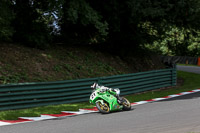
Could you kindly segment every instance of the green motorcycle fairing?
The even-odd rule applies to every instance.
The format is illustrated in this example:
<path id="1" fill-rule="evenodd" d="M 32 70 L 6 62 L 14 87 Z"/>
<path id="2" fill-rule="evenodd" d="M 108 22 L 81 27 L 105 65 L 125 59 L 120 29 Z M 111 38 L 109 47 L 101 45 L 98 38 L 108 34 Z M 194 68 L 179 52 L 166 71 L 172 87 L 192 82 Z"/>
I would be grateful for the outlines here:
<path id="1" fill-rule="evenodd" d="M 109 105 L 110 111 L 113 111 L 120 110 L 124 107 L 123 106 L 118 104 L 117 99 L 114 95 L 117 93 L 108 91 L 101 92 L 100 89 L 96 89 L 95 92 L 94 90 L 90 97 L 90 103 L 96 104 L 96 102 L 101 102 L 103 105 L 103 100 L 107 102 Z"/>

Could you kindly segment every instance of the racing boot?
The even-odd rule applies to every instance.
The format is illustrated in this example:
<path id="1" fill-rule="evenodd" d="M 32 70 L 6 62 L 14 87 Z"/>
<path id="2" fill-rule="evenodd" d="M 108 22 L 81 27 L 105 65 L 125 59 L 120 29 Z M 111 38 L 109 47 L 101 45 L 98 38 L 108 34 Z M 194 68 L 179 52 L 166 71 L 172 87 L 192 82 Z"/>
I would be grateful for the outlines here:
<path id="1" fill-rule="evenodd" d="M 118 94 L 116 97 L 117 98 L 117 102 L 121 105 L 123 104 L 123 99 L 121 97 L 120 98 Z"/>

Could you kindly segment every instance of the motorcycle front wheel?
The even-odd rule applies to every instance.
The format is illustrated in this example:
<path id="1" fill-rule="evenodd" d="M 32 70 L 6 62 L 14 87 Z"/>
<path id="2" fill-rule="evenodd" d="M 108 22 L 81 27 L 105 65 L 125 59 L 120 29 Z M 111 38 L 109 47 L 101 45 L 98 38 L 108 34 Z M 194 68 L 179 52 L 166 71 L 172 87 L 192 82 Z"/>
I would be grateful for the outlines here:
<path id="1" fill-rule="evenodd" d="M 96 106 L 101 113 L 106 114 L 110 112 L 110 109 L 107 103 L 103 102 L 105 103 L 103 104 L 100 102 L 96 102 Z"/>
<path id="2" fill-rule="evenodd" d="M 126 111 L 131 110 L 131 104 L 130 103 L 126 98 L 122 97 L 122 102 L 123 100 L 122 104 L 123 106 L 123 110 L 124 110 Z"/>

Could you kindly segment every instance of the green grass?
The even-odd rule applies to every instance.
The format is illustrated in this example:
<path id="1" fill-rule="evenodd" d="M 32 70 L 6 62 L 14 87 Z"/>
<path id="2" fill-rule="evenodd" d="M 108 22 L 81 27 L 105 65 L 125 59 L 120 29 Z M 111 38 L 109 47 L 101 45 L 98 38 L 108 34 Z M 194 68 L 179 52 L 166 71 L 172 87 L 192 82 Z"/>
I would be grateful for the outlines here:
<path id="1" fill-rule="evenodd" d="M 191 90 L 200 88 L 200 75 L 198 74 L 191 73 L 187 72 L 179 71 L 177 73 L 178 78 L 180 78 L 184 80 L 184 82 L 182 86 L 177 87 L 173 87 L 169 89 L 157 90 L 147 92 L 140 94 L 136 94 L 127 96 L 127 97 L 130 102 L 134 102 L 144 100 L 149 100 L 154 98 L 158 98 L 166 96 L 173 94 L 177 94 L 181 92 L 189 91 Z"/>
<path id="2" fill-rule="evenodd" d="M 114 55 L 104 52 L 99 51 L 90 47 L 84 46 L 85 47 L 63 46 L 57 45 L 44 50 L 37 49 L 33 48 L 25 47 L 21 45 L 17 45 L 1 44 L 0 49 L 4 49 L 0 53 L 0 57 L 5 57 L 0 59 L 0 84 L 18 83 L 37 82 L 55 81 L 66 80 L 73 80 L 87 78 L 101 77 L 114 75 L 118 75 L 120 70 L 120 74 L 131 73 L 136 71 L 134 66 L 140 65 L 140 63 L 133 64 L 127 65 L 127 61 L 123 60 L 118 56 Z M 156 67 L 158 66 L 160 70 L 164 67 L 161 64 L 150 68 L 153 70 L 158 68 Z M 147 66 L 151 66 L 153 64 L 147 64 Z M 17 50 L 17 52 L 12 52 Z"/>
<path id="3" fill-rule="evenodd" d="M 17 120 L 19 116 L 20 117 L 37 117 L 41 115 L 42 114 L 58 114 L 62 112 L 60 111 L 76 111 L 80 109 L 81 108 L 91 108 L 95 106 L 88 103 L 89 102 L 85 102 L 83 103 L 69 104 L 53 105 L 41 107 L 39 107 L 27 109 L 14 110 L 2 111 L 0 113 L 0 120 Z"/>
<path id="4" fill-rule="evenodd" d="M 0 120 L 15 120 L 19 117 L 33 117 L 40 116 L 40 114 L 57 114 L 61 112 L 62 111 L 76 111 L 81 108 L 92 108 L 94 105 L 89 104 L 88 102 L 84 102 L 84 103 L 71 104 L 67 104 L 55 105 L 41 107 L 26 109 L 14 110 L 4 111 L 0 111 Z M 139 94 L 137 94 L 126 96 L 130 101 L 130 102 L 134 102 L 144 100 L 148 100 L 153 98 L 157 98 L 167 96 L 171 94 L 174 94 L 186 91 L 189 91 L 194 89 L 198 89 L 200 86 L 200 75 L 186 72 L 178 71 L 178 77 L 184 80 L 184 84 L 182 86 L 170 88 L 171 89 L 157 90 L 151 91 Z"/>

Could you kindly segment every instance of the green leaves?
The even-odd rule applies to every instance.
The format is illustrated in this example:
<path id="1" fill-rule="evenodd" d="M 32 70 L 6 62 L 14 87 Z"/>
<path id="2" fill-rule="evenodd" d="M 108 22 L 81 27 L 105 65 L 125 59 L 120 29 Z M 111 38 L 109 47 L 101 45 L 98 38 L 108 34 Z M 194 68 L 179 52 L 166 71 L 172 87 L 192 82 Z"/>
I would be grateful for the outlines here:
<path id="1" fill-rule="evenodd" d="M 111 49 L 118 48 L 114 51 L 123 50 L 126 52 L 128 50 L 132 51 L 142 47 L 146 44 L 151 44 L 155 41 L 163 39 L 163 35 L 168 37 L 169 28 L 171 31 L 171 26 L 175 26 L 179 29 L 199 30 L 200 16 L 200 0 L 125 0 L 121 1 L 115 0 L 106 1 L 98 0 L 93 1 L 91 0 L 49 0 L 43 1 L 31 0 L 27 1 L 19 0 L 12 0 L 12 2 L 4 0 L 0 0 L 0 41 L 8 40 L 9 38 L 22 43 L 36 47 L 43 48 L 52 41 L 69 43 L 72 44 L 87 44 L 106 43 Z M 174 41 L 170 40 L 169 41 L 174 43 Z M 193 47 L 189 48 L 193 50 Z"/>
<path id="2" fill-rule="evenodd" d="M 185 56 L 196 56 L 200 55 L 200 47 L 199 43 L 200 39 L 200 32 L 199 30 L 195 30 L 183 28 L 180 28 L 174 25 L 169 25 L 169 27 L 161 37 L 161 39 L 154 42 L 153 45 L 149 44 L 146 44 L 145 47 L 154 51 L 160 52 L 161 53 L 165 55 L 169 55 L 174 56 L 174 55 Z"/>
<path id="3" fill-rule="evenodd" d="M 14 32 L 13 28 L 11 26 L 11 21 L 12 21 L 14 17 L 14 13 L 13 12 L 10 8 L 11 4 L 11 2 L 4 0 L 0 0 L 0 13 L 1 11 L 0 16 L 0 41 L 6 41 L 10 40 Z"/>
<path id="4" fill-rule="evenodd" d="M 92 25 L 98 30 L 99 34 L 106 36 L 108 34 L 107 29 L 108 31 L 108 24 L 105 20 L 103 23 L 102 18 L 102 17 L 95 9 L 91 7 L 89 3 L 84 0 L 71 0 L 68 4 L 69 6 L 63 8 L 67 8 L 67 20 L 72 22 L 74 24 L 78 24 L 78 23 L 83 25 L 84 26 Z"/>

